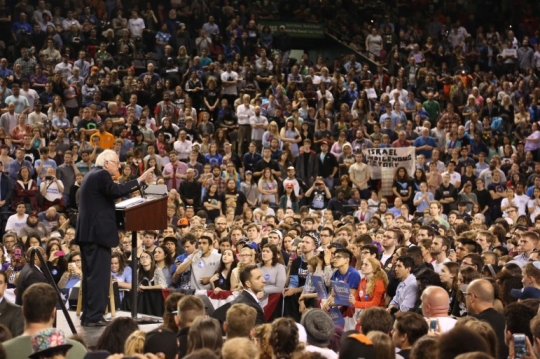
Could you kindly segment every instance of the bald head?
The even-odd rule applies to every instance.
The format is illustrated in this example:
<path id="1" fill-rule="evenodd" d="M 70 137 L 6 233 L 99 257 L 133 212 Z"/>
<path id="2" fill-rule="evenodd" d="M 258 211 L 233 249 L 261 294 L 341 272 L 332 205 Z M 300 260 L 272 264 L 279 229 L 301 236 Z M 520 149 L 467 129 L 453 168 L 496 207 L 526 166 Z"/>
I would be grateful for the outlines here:
<path id="1" fill-rule="evenodd" d="M 436 317 L 440 316 L 444 317 L 448 316 L 449 306 L 450 299 L 447 291 L 441 287 L 435 286 L 428 286 L 424 291 L 421 296 L 422 306 L 422 312 L 425 317 Z"/>
<path id="2" fill-rule="evenodd" d="M 467 288 L 467 292 L 474 296 L 477 301 L 485 303 L 493 304 L 495 297 L 494 288 L 492 284 L 488 281 L 484 279 L 478 279 L 471 282 Z"/>

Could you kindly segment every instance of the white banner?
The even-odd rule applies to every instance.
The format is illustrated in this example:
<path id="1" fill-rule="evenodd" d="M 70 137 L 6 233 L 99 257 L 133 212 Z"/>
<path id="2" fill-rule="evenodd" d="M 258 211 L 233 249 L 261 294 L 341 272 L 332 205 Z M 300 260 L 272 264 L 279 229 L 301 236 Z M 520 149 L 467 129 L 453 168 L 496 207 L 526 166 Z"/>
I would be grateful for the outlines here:
<path id="1" fill-rule="evenodd" d="M 405 147 L 401 148 L 376 148 L 364 149 L 363 152 L 364 157 L 368 166 L 370 166 L 372 179 L 393 179 L 395 171 L 398 167 L 404 167 L 410 176 L 414 176 L 415 166 L 415 147 Z"/>

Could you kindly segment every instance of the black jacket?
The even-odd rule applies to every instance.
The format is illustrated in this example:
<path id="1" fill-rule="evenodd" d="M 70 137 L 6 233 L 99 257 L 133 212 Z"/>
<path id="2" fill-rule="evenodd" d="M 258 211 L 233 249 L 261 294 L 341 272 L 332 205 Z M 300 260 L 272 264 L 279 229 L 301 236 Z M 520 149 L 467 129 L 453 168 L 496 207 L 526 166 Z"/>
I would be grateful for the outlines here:
<path id="1" fill-rule="evenodd" d="M 264 312 L 262 308 L 253 297 L 252 295 L 248 293 L 247 293 L 245 289 L 237 298 L 235 298 L 231 304 L 233 305 L 237 303 L 242 303 L 247 305 L 253 308 L 257 311 L 256 324 L 256 325 L 265 324 L 266 322 L 265 316 Z"/>

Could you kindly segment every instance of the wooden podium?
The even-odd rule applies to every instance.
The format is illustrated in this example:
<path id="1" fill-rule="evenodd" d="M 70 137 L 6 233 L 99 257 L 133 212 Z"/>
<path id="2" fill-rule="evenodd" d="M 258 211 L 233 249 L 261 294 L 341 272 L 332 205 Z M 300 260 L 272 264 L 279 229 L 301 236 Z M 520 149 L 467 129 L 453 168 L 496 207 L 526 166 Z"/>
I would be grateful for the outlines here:
<path id="1" fill-rule="evenodd" d="M 131 308 L 132 319 L 137 320 L 138 301 L 137 296 L 138 291 L 137 287 L 138 283 L 137 266 L 138 262 L 137 255 L 137 232 L 147 230 L 165 230 L 167 227 L 167 196 L 163 196 L 155 199 L 151 198 L 146 199 L 142 202 L 121 209 L 117 208 L 116 211 L 117 224 L 119 228 L 127 231 L 131 231 L 132 235 L 132 259 L 131 263 L 132 273 L 132 280 L 131 297 L 132 301 Z"/>

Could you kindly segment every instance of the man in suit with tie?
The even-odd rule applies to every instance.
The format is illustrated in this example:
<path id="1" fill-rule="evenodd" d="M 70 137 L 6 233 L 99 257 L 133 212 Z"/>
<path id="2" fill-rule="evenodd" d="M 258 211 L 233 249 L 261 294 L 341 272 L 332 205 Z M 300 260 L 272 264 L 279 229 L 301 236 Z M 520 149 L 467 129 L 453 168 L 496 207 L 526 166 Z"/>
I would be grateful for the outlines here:
<path id="1" fill-rule="evenodd" d="M 18 336 L 22 334 L 24 329 L 24 318 L 20 306 L 11 303 L 7 301 L 4 297 L 4 293 L 7 288 L 7 282 L 8 278 L 5 272 L 0 270 L 0 323 L 6 326 L 11 332 L 14 337 Z"/>
<path id="2" fill-rule="evenodd" d="M 39 247 L 31 247 L 27 250 L 26 255 L 27 263 L 21 271 L 17 280 L 16 291 L 16 298 L 15 303 L 18 305 L 22 305 L 23 301 L 22 299 L 25 291 L 33 284 L 40 283 L 48 283 L 47 280 L 40 267 L 45 264 L 40 261 L 38 255 L 33 253 L 38 250 L 45 260 L 45 251 L 42 247 L 38 246 Z M 33 264 L 30 262 L 33 256 Z"/>
<path id="3" fill-rule="evenodd" d="M 240 295 L 232 302 L 233 306 L 236 303 L 242 303 L 254 308 L 257 312 L 256 321 L 256 325 L 264 324 L 266 321 L 262 305 L 257 294 L 264 292 L 265 280 L 261 271 L 257 265 L 249 265 L 244 268 L 240 274 L 240 280 L 244 289 Z"/>
<path id="4" fill-rule="evenodd" d="M 142 183 L 151 176 L 154 168 L 150 168 L 138 178 L 122 184 L 115 183 L 112 178 L 117 176 L 120 165 L 119 156 L 113 150 L 105 150 L 96 158 L 96 167 L 85 175 L 79 190 L 81 194 L 76 236 L 74 242 L 80 246 L 82 265 L 82 309 L 81 322 L 83 326 L 103 326 L 107 324 L 103 318 L 108 300 L 110 276 L 111 248 L 118 246 L 119 240 L 115 209 L 115 200 L 139 189 Z"/>

